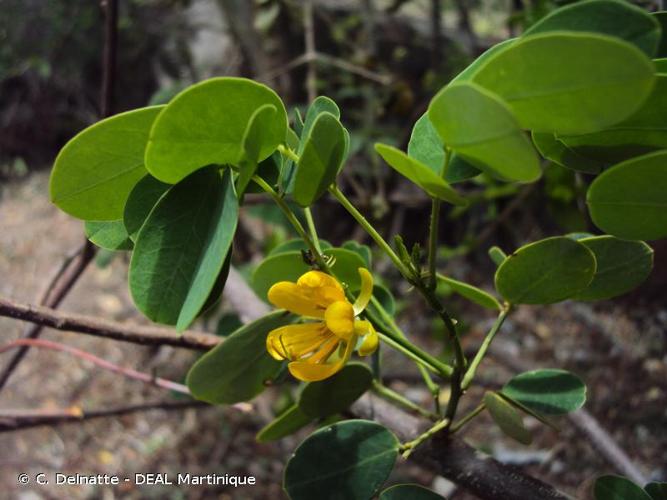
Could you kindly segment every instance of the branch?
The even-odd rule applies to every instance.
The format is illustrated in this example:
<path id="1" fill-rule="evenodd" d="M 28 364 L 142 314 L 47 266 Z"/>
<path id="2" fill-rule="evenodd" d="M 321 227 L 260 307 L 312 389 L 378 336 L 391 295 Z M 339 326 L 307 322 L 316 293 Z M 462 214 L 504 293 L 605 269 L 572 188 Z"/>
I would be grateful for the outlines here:
<path id="1" fill-rule="evenodd" d="M 34 410 L 0 410 L 0 433 L 47 425 L 57 425 L 69 423 L 79 423 L 83 421 L 99 418 L 125 415 L 138 412 L 153 410 L 180 410 L 209 406 L 202 401 L 164 401 L 121 406 L 85 411 L 77 407 L 61 410 L 52 411 Z"/>
<path id="2" fill-rule="evenodd" d="M 215 335 L 193 331 L 187 331 L 179 334 L 170 329 L 150 326 L 141 326 L 106 320 L 99 319 L 72 313 L 64 313 L 47 307 L 30 305 L 16 302 L 0 296 L 0 316 L 3 316 L 34 323 L 41 329 L 44 326 L 66 331 L 70 331 L 145 345 L 167 345 L 198 350 L 208 350 L 221 342 L 221 338 Z"/>
<path id="3" fill-rule="evenodd" d="M 570 498 L 549 485 L 524 473 L 518 469 L 501 463 L 490 457 L 479 452 L 457 437 L 449 437 L 444 433 L 439 433 L 415 450 L 410 458 L 421 465 L 449 479 L 482 499 L 497 500 L 566 500 Z M 358 418 L 373 419 L 391 429 L 401 441 L 412 439 L 426 430 L 429 423 L 394 407 L 379 398 L 367 394 L 351 406 L 351 413 Z"/>
<path id="4" fill-rule="evenodd" d="M 118 0 L 101 0 L 100 4 L 105 13 L 105 35 L 103 53 L 103 74 L 100 101 L 101 117 L 105 118 L 113 114 L 115 99 L 115 88 L 117 56 L 118 20 Z M 39 304 L 54 308 L 58 307 L 78 280 L 96 254 L 96 247 L 85 238 L 84 243 L 75 254 L 64 259 L 39 300 Z M 5 386 L 10 377 L 27 353 L 29 347 L 25 346 L 16 352 L 0 375 L 0 390 Z M 42 325 L 34 325 L 24 330 L 23 339 L 37 339 L 42 332 Z"/>

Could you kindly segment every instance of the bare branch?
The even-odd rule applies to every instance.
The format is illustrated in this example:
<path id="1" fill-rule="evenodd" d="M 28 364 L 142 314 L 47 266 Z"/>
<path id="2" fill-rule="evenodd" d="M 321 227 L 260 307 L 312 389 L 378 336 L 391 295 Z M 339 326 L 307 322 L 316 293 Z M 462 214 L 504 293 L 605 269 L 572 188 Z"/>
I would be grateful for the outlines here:
<path id="1" fill-rule="evenodd" d="M 34 323 L 41 327 L 45 326 L 66 331 L 70 331 L 145 345 L 167 345 L 198 350 L 207 350 L 220 343 L 221 338 L 211 334 L 193 331 L 187 331 L 180 334 L 166 328 L 147 326 L 141 326 L 99 319 L 72 313 L 64 313 L 47 307 L 30 305 L 15 302 L 0 296 L 0 315 Z"/>
<path id="2" fill-rule="evenodd" d="M 51 412 L 28 410 L 12 410 L 0 412 L 0 433 L 25 429 L 39 426 L 52 425 L 59 425 L 69 423 L 80 423 L 84 421 L 100 418 L 119 416 L 140 412 L 154 410 L 171 411 L 210 406 L 207 403 L 189 400 L 191 401 L 163 401 L 120 406 L 103 409 L 91 410 L 83 410 L 77 407 Z"/>

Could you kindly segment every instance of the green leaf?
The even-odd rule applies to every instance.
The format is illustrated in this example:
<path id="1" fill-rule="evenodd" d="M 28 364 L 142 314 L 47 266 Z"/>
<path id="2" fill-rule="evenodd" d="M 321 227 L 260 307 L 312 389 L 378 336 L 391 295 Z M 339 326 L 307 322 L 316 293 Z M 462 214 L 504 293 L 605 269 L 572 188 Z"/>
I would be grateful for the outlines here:
<path id="1" fill-rule="evenodd" d="M 309 206 L 322 196 L 327 189 L 334 181 L 345 159 L 345 151 L 346 147 L 345 130 L 336 117 L 330 113 L 324 112 L 317 116 L 305 140 L 305 145 L 297 163 L 293 192 L 293 196 L 296 202 L 305 207 Z"/>
<path id="2" fill-rule="evenodd" d="M 605 171 L 594 180 L 587 193 L 587 202 L 591 217 L 596 226 L 605 232 L 624 239 L 639 240 L 653 240 L 667 237 L 667 151 L 660 151 L 625 161 Z"/>
<path id="3" fill-rule="evenodd" d="M 433 98 L 428 109 L 428 116 L 443 142 L 464 159 L 486 172 L 501 179 L 528 182 L 536 180 L 541 174 L 538 157 L 530 141 L 507 106 L 497 96 L 473 83 L 456 83 L 446 87 Z"/>
<path id="4" fill-rule="evenodd" d="M 499 395 L 491 391 L 487 391 L 484 396 L 483 401 L 486 407 L 494 421 L 506 435 L 523 444 L 527 445 L 532 442 L 532 437 L 529 431 L 525 428 L 521 414 L 509 403 Z"/>
<path id="5" fill-rule="evenodd" d="M 343 369 L 333 376 L 323 381 L 308 383 L 301 393 L 298 403 L 299 407 L 304 414 L 313 418 L 320 418 L 332 415 L 344 411 L 371 387 L 373 380 L 373 375 L 368 366 L 362 363 L 348 363 Z"/>
<path id="6" fill-rule="evenodd" d="M 274 105 L 266 104 L 255 110 L 250 119 L 246 127 L 243 137 L 242 144 L 243 156 L 239 163 L 239 175 L 236 185 L 237 192 L 242 195 L 246 190 L 252 177 L 257 170 L 261 160 L 269 159 L 272 155 L 266 158 L 262 158 L 262 149 L 264 145 L 271 142 L 270 133 L 272 124 L 276 117 L 277 111 Z"/>
<path id="7" fill-rule="evenodd" d="M 257 161 L 261 161 L 271 155 L 278 145 L 284 142 L 287 129 L 287 116 L 283 103 L 273 90 L 262 84 L 244 78 L 223 77 L 210 79 L 192 86 L 180 93 L 169 103 L 155 120 L 146 151 L 146 167 L 155 178 L 170 183 L 176 183 L 194 171 L 207 165 L 215 164 L 222 165 L 227 164 L 238 165 L 244 156 L 244 140 L 249 122 L 258 109 L 266 105 L 274 106 L 276 113 L 275 118 L 268 123 L 255 138 L 260 140 L 259 146 L 255 143 Z M 262 112 L 262 124 L 267 117 Z"/>
<path id="8" fill-rule="evenodd" d="M 174 325 L 179 330 L 184 330 L 201 310 L 215 284 L 231 245 L 238 219 L 238 204 L 229 169 L 221 176 L 216 167 L 210 167 L 191 175 L 169 190 L 159 201 L 148 217 L 138 234 L 130 266 L 129 280 L 131 293 L 136 306 L 152 321 Z"/>
<path id="9" fill-rule="evenodd" d="M 109 250 L 132 250 L 133 244 L 128 235 L 122 220 L 115 221 L 85 221 L 85 234 L 88 239 L 97 246 Z"/>
<path id="10" fill-rule="evenodd" d="M 652 61 L 636 47 L 619 39 L 591 33 L 551 32 L 522 38 L 489 58 L 474 75 L 473 81 L 495 93 L 507 103 L 523 128 L 541 132 L 554 132 L 560 134 L 580 134 L 597 131 L 622 121 L 637 111 L 651 91 L 654 81 L 654 70 Z"/>
<path id="11" fill-rule="evenodd" d="M 593 280 L 588 287 L 575 295 L 574 299 L 587 301 L 604 300 L 624 294 L 638 286 L 649 276 L 653 266 L 653 249 L 642 241 L 631 241 L 618 239 L 612 236 L 601 236 L 579 239 L 578 241 L 594 253 L 597 265 Z"/>
<path id="12" fill-rule="evenodd" d="M 222 269 L 218 275 L 214 285 L 199 313 L 198 316 L 201 316 L 205 314 L 216 306 L 222 298 L 222 294 L 231 268 L 232 249 L 230 249 L 224 262 Z"/>
<path id="13" fill-rule="evenodd" d="M 448 285 L 453 291 L 474 303 L 486 308 L 494 310 L 501 310 L 502 306 L 496 298 L 487 292 L 470 284 L 453 279 L 440 274 L 437 275 L 438 280 Z"/>
<path id="14" fill-rule="evenodd" d="M 292 251 L 269 256 L 254 271 L 251 282 L 253 289 L 262 299 L 266 299 L 267 293 L 272 285 L 281 281 L 290 281 L 294 282 L 303 274 L 312 269 L 304 261 L 300 251 Z M 360 288 L 360 280 L 358 272 L 358 267 L 366 267 L 363 259 L 356 253 L 345 249 L 336 248 L 324 251 L 325 255 L 332 256 L 335 260 L 332 270 L 339 279 L 354 290 Z"/>
<path id="15" fill-rule="evenodd" d="M 594 495 L 596 500 L 651 500 L 651 497 L 641 487 L 624 477 L 612 475 L 606 475 L 597 478 L 594 487 Z"/>
<path id="16" fill-rule="evenodd" d="M 129 194 L 124 210 L 123 221 L 127 232 L 132 240 L 136 240 L 136 236 L 153 208 L 164 194 L 172 185 L 160 182 L 149 174 L 147 174 L 138 182 Z"/>
<path id="17" fill-rule="evenodd" d="M 261 443 L 275 441 L 292 434 L 312 422 L 314 419 L 304 414 L 300 409 L 298 404 L 294 404 L 275 419 L 260 430 L 256 436 L 256 440 Z"/>
<path id="18" fill-rule="evenodd" d="M 398 484 L 386 489 L 380 493 L 379 500 L 444 500 L 444 497 L 422 486 L 415 484 Z"/>
<path id="19" fill-rule="evenodd" d="M 652 500 L 667 500 L 667 482 L 651 482 L 646 485 L 644 489 L 650 496 Z"/>
<path id="20" fill-rule="evenodd" d="M 653 61 L 659 81 L 661 74 L 667 73 L 667 58 L 662 58 L 658 59 L 654 59 Z"/>
<path id="21" fill-rule="evenodd" d="M 570 298 L 586 288 L 592 282 L 596 269 L 594 253 L 582 244 L 567 237 L 552 237 L 523 246 L 505 259 L 496 271 L 495 279 L 496 289 L 509 303 L 520 304 L 550 304 Z"/>
<path id="22" fill-rule="evenodd" d="M 595 159 L 600 163 L 611 164 L 653 151 L 667 148 L 667 128 L 664 121 L 664 117 L 667 113 L 667 75 L 657 75 L 655 85 L 651 93 L 639 110 L 627 119 L 604 130 L 595 133 L 580 135 L 562 135 L 558 138 L 573 152 L 582 156 Z"/>
<path id="23" fill-rule="evenodd" d="M 370 247 L 353 240 L 349 240 L 344 242 L 341 247 L 356 253 L 363 259 L 365 263 L 365 267 L 369 269 L 372 267 L 372 255 Z"/>
<path id="24" fill-rule="evenodd" d="M 467 201 L 441 178 L 438 174 L 434 173 L 430 168 L 396 148 L 376 142 L 375 147 L 376 152 L 396 171 L 423 189 L 431 197 L 446 201 L 455 205 L 459 205 L 463 206 L 467 205 Z"/>
<path id="25" fill-rule="evenodd" d="M 552 12 L 538 21 L 524 32 L 524 37 L 538 33 L 561 30 L 600 33 L 620 38 L 636 46 L 651 58 L 657 49 L 661 33 L 660 23 L 646 11 L 627 2 L 615 0 L 588 0 L 565 6 Z"/>
<path id="26" fill-rule="evenodd" d="M 331 99 L 325 96 L 318 96 L 310 105 L 306 113 L 305 121 L 302 122 L 301 127 L 301 131 L 297 133 L 301 139 L 299 147 L 297 151 L 300 156 L 304 149 L 306 140 L 309 135 L 311 130 L 320 114 L 325 112 L 331 114 L 338 120 L 340 120 L 340 110 L 336 103 Z"/>
<path id="27" fill-rule="evenodd" d="M 453 79 L 451 80 L 450 84 L 457 82 L 463 82 L 470 81 L 481 66 L 487 62 L 490 58 L 492 56 L 504 49 L 508 47 L 515 42 L 518 38 L 510 38 L 499 43 L 491 47 L 484 52 L 467 67 Z"/>
<path id="28" fill-rule="evenodd" d="M 586 399 L 586 387 L 579 377 L 565 370 L 553 369 L 542 369 L 522 373 L 513 377 L 501 390 L 502 394 L 536 412 L 545 415 L 562 415 L 576 410 L 582 407 Z"/>
<path id="29" fill-rule="evenodd" d="M 603 165 L 597 160 L 590 158 L 578 153 L 556 137 L 553 133 L 548 133 L 532 132 L 533 143 L 543 157 L 561 166 L 585 173 L 595 174 L 601 171 Z"/>
<path id="30" fill-rule="evenodd" d="M 266 350 L 266 337 L 271 330 L 289 324 L 293 318 L 285 311 L 279 310 L 271 313 L 238 329 L 218 345 L 198 359 L 188 372 L 186 382 L 194 398 L 214 404 L 231 404 L 252 399 L 264 390 L 266 383 L 276 376 L 281 368 L 281 363 L 273 359 Z"/>
<path id="31" fill-rule="evenodd" d="M 295 451 L 287 465 L 284 478 L 284 487 L 292 500 L 311 500 L 315 498 L 339 498 L 349 500 L 367 500 L 375 494 L 391 472 L 398 454 L 399 443 L 396 437 L 384 427 L 374 422 L 361 420 L 348 420 L 318 430 L 305 440 Z"/>
<path id="32" fill-rule="evenodd" d="M 661 35 L 656 52 L 654 57 L 658 58 L 662 58 L 667 57 L 667 11 L 660 11 L 650 14 L 657 20 L 661 27 Z"/>
<path id="33" fill-rule="evenodd" d="M 144 165 L 144 152 L 151 126 L 163 106 L 147 107 L 119 114 L 96 123 L 80 132 L 65 145 L 56 158 L 50 181 L 50 200 L 61 209 L 71 215 L 84 220 L 117 220 L 123 217 L 123 210 L 128 196 L 133 187 L 146 173 Z"/>
<path id="34" fill-rule="evenodd" d="M 435 174 L 440 175 L 443 166 L 445 161 L 445 147 L 440 137 L 430 121 L 426 112 L 415 122 L 408 145 L 407 152 L 409 156 L 429 167 Z M 472 178 L 480 174 L 481 171 L 457 155 L 452 155 L 448 166 L 444 174 L 444 180 L 451 184 Z"/>

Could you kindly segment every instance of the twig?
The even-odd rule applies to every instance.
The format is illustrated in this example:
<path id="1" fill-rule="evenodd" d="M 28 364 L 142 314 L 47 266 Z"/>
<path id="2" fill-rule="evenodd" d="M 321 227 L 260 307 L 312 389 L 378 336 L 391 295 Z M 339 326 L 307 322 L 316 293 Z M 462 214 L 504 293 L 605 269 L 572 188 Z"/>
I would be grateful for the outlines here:
<path id="1" fill-rule="evenodd" d="M 103 54 L 103 73 L 100 103 L 100 110 L 102 118 L 110 116 L 113 112 L 115 101 L 115 89 L 117 54 L 118 18 L 118 7 L 117 0 L 101 0 L 101 5 L 105 12 L 105 36 Z M 96 249 L 92 243 L 86 239 L 74 258 L 67 256 L 48 285 L 39 301 L 40 305 L 44 305 L 53 308 L 58 307 L 93 259 L 96 253 Z M 4 386 L 27 353 L 29 347 L 22 347 L 13 356 L 0 375 L 0 391 Z M 35 339 L 41 334 L 42 326 L 34 325 L 24 330 L 23 339 Z"/>
<path id="2" fill-rule="evenodd" d="M 177 347 L 200 350 L 208 350 L 221 342 L 221 338 L 215 335 L 193 331 L 189 331 L 179 334 L 169 329 L 150 326 L 141 326 L 99 319 L 77 314 L 60 312 L 51 308 L 40 306 L 34 306 L 15 302 L 0 296 L 0 316 L 8 317 L 34 323 L 40 328 L 44 326 L 66 331 L 70 331 L 145 345 L 169 345 Z"/>
<path id="3" fill-rule="evenodd" d="M 0 354 L 4 353 L 21 346 L 26 346 L 54 350 L 67 353 L 79 358 L 90 362 L 102 368 L 112 372 L 117 373 L 129 378 L 140 381 L 165 389 L 183 394 L 190 395 L 188 387 L 182 384 L 178 383 L 129 368 L 119 366 L 109 361 L 68 345 L 43 339 L 19 339 L 0 346 Z"/>
<path id="4" fill-rule="evenodd" d="M 100 418 L 119 416 L 140 412 L 154 410 L 162 410 L 166 411 L 179 410 L 209 406 L 208 404 L 200 401 L 188 400 L 190 401 L 162 401 L 120 406 L 102 409 L 90 410 L 83 410 L 79 408 L 71 408 L 60 411 L 53 411 L 48 414 L 29 410 L 20 411 L 16 410 L 6 413 L 0 413 L 0 432 L 15 431 L 39 426 L 75 423 Z"/>

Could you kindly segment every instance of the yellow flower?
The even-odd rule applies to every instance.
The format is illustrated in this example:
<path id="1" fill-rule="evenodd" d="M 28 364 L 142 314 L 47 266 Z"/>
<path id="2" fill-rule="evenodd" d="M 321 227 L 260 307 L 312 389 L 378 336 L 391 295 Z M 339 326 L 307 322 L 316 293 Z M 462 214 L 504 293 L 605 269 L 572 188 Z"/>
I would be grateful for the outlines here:
<path id="1" fill-rule="evenodd" d="M 360 292 L 353 305 L 347 300 L 342 286 L 334 277 L 318 271 L 310 271 L 302 275 L 296 283 L 284 281 L 274 284 L 268 292 L 268 300 L 276 306 L 309 319 L 321 320 L 279 327 L 270 332 L 267 338 L 267 350 L 276 360 L 289 360 L 289 370 L 295 378 L 305 381 L 319 381 L 332 376 L 342 368 L 356 349 L 361 356 L 369 355 L 376 350 L 378 343 L 378 335 L 369 321 L 356 318 L 366 308 L 372 295 L 373 279 L 369 271 L 363 267 L 358 269 L 362 284 Z"/>

